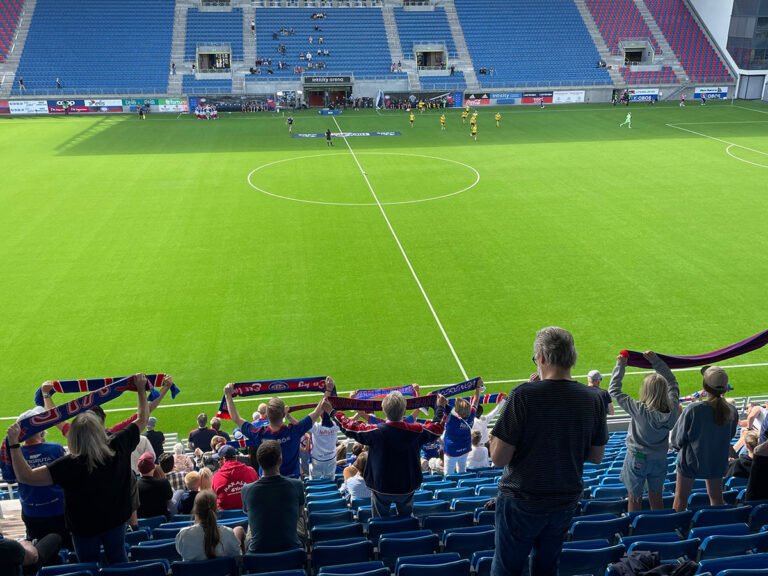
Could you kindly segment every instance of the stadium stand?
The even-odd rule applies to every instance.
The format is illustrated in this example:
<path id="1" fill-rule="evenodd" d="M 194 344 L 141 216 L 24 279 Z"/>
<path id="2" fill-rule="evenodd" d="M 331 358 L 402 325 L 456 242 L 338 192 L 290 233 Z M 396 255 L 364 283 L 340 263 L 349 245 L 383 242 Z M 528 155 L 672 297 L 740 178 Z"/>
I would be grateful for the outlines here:
<path id="1" fill-rule="evenodd" d="M 0 63 L 4 62 L 13 42 L 16 27 L 18 23 L 23 6 L 23 0 L 0 0 Z"/>
<path id="2" fill-rule="evenodd" d="M 656 54 L 661 52 L 660 47 L 653 36 L 633 0 L 587 0 L 586 4 L 594 18 L 607 45 L 613 54 L 620 54 L 619 44 L 622 39 L 629 39 L 648 38 L 654 47 Z"/>
<path id="3" fill-rule="evenodd" d="M 403 52 L 405 58 L 414 58 L 414 44 L 421 43 L 441 43 L 445 45 L 449 55 L 455 53 L 456 49 L 453 38 L 447 19 L 444 8 L 438 6 L 433 10 L 417 10 L 413 11 L 395 7 L 394 11 Z"/>
<path id="4" fill-rule="evenodd" d="M 554 0 L 544 3 L 533 0 L 510 2 L 503 0 L 488 0 L 479 11 L 474 0 L 456 0 L 456 7 L 473 62 L 476 69 L 494 70 L 494 74 L 481 74 L 477 77 L 483 87 L 503 86 L 514 87 L 536 86 L 611 85 L 611 80 L 607 70 L 598 67 L 599 54 L 575 5 L 571 0 Z"/>
<path id="5" fill-rule="evenodd" d="M 230 44 L 232 52 L 232 60 L 243 61 L 243 12 L 242 8 L 236 8 L 229 12 L 213 12 L 201 11 L 195 8 L 188 9 L 187 22 L 185 60 L 194 60 L 196 56 L 196 45 L 201 44 Z"/>
<path id="6" fill-rule="evenodd" d="M 17 73 L 25 79 L 26 93 L 55 93 L 55 78 L 60 78 L 63 85 L 62 93 L 69 94 L 87 92 L 92 95 L 116 93 L 167 93 L 171 40 L 175 4 L 173 0 L 127 0 L 123 2 L 106 3 L 95 0 L 38 0 Z"/>
<path id="7" fill-rule="evenodd" d="M 640 71 L 634 71 L 629 67 L 622 67 L 621 72 L 626 82 L 631 85 L 648 84 L 669 84 L 678 82 L 677 77 L 671 67 L 666 66 L 657 71 L 652 71 L 648 72 Z"/>
<path id="8" fill-rule="evenodd" d="M 466 88 L 466 81 L 463 73 L 457 70 L 453 75 L 429 76 L 421 76 L 420 81 L 422 89 L 427 91 L 434 90 L 438 91 L 443 90 L 460 90 Z"/>
<path id="9" fill-rule="evenodd" d="M 183 94 L 193 94 L 197 95 L 214 94 L 224 94 L 232 92 L 232 79 L 197 79 L 192 75 L 183 75 L 182 90 Z"/>
<path id="10" fill-rule="evenodd" d="M 273 77 L 297 77 L 295 67 L 299 66 L 304 69 L 306 74 L 351 74 L 358 78 L 403 78 L 405 73 L 393 74 L 391 70 L 392 60 L 387 41 L 381 8 L 323 8 L 326 18 L 314 21 L 311 17 L 317 10 L 306 8 L 267 8 L 256 10 L 256 42 L 258 58 L 272 58 Z M 306 60 L 300 57 L 310 52 L 314 67 L 319 62 L 326 64 L 323 69 L 311 68 Z M 281 59 L 287 63 L 287 67 L 280 71 L 275 62 Z M 326 49 L 330 52 L 327 56 L 317 55 L 317 49 Z M 282 29 L 293 30 L 294 34 L 280 33 Z M 277 50 L 282 45 L 286 49 L 283 54 Z M 313 43 L 309 43 L 309 36 L 313 37 Z M 318 43 L 322 35 L 323 43 Z"/>
<path id="11" fill-rule="evenodd" d="M 644 0 L 650 11 L 685 70 L 692 80 L 707 82 L 728 82 L 732 80 L 729 70 L 724 64 L 709 40 L 704 34 L 683 0 Z"/>

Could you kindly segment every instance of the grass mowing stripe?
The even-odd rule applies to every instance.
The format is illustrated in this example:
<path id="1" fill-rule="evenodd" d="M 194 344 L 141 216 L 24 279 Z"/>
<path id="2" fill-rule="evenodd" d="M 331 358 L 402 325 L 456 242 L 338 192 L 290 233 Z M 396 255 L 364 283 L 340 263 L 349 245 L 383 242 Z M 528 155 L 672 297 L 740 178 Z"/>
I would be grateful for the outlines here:
<path id="1" fill-rule="evenodd" d="M 469 377 L 464 367 L 431 302 L 408 257 L 379 199 L 348 140 L 334 115 L 333 120 L 362 175 L 395 241 L 414 279 L 426 302 L 438 326 L 440 331 L 448 346 L 464 379 L 468 381 Z"/>

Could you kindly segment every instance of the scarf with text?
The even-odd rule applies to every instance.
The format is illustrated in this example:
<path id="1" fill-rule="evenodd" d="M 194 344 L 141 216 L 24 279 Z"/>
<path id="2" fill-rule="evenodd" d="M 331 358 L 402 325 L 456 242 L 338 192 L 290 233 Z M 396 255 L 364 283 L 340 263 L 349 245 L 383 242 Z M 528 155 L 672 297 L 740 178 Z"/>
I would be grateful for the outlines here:
<path id="1" fill-rule="evenodd" d="M 391 392 L 396 391 L 400 391 L 404 397 L 413 397 L 416 395 L 415 390 L 413 385 L 399 386 L 401 387 L 358 390 L 351 398 L 362 400 L 366 400 L 381 399 Z"/>
<path id="2" fill-rule="evenodd" d="M 128 378 L 128 376 L 122 376 L 118 377 L 99 378 L 81 379 L 59 380 L 52 381 L 53 387 L 51 395 L 57 392 L 62 393 L 76 393 L 93 392 L 121 380 Z M 159 374 L 148 374 L 147 378 L 152 387 L 148 399 L 151 401 L 158 397 L 159 393 L 156 389 L 161 388 L 167 375 L 161 373 Z M 41 387 L 35 393 L 34 403 L 38 406 L 44 406 L 44 401 Z M 180 389 L 174 384 L 170 390 L 173 399 L 180 393 Z"/>
<path id="3" fill-rule="evenodd" d="M 274 380 L 259 380 L 240 382 L 234 383 L 233 398 L 242 397 L 249 397 L 261 395 L 274 395 L 287 392 L 296 393 L 324 393 L 326 389 L 327 376 L 320 376 L 316 377 L 300 378 Z M 223 396 L 216 416 L 223 419 L 231 419 L 226 403 L 226 398 Z"/>
<path id="4" fill-rule="evenodd" d="M 756 350 L 768 344 L 768 329 L 749 338 L 715 351 L 695 356 L 677 356 L 657 353 L 658 357 L 664 361 L 671 369 L 702 366 L 718 362 Z M 643 356 L 642 352 L 636 351 L 622 350 L 621 355 L 625 357 L 629 366 L 640 368 L 651 368 L 650 364 Z"/>
<path id="5" fill-rule="evenodd" d="M 506 394 L 502 393 L 497 393 L 495 394 L 487 394 L 479 396 L 479 400 L 478 404 L 484 404 L 482 405 L 492 404 L 496 404 L 502 402 L 506 398 Z M 455 405 L 456 400 L 457 399 L 453 398 L 449 400 L 449 405 Z M 464 401 L 471 402 L 474 397 L 463 397 Z"/>

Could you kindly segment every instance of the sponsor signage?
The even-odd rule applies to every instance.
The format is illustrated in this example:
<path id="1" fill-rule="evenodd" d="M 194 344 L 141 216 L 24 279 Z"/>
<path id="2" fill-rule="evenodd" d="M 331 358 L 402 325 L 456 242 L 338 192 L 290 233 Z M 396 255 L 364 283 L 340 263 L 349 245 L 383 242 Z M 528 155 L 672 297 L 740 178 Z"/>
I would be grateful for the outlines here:
<path id="1" fill-rule="evenodd" d="M 699 99 L 727 99 L 728 95 L 728 87 L 695 87 L 694 92 L 694 98 Z"/>
<path id="2" fill-rule="evenodd" d="M 635 102 L 639 101 L 643 102 L 654 101 L 658 101 L 659 95 L 659 89 L 655 88 L 647 88 L 643 89 L 632 89 L 628 90 L 629 100 Z"/>
<path id="3" fill-rule="evenodd" d="M 315 85 L 319 86 L 326 85 L 344 85 L 352 83 L 352 76 L 308 76 L 304 78 L 304 85 Z"/>
<path id="4" fill-rule="evenodd" d="M 47 101 L 48 113 L 53 114 L 64 114 L 68 106 L 70 113 L 119 113 L 123 112 L 122 100 L 93 100 L 71 99 L 62 98 L 64 99 L 52 100 Z"/>
<path id="5" fill-rule="evenodd" d="M 9 115 L 10 113 L 10 109 L 8 100 L 0 100 L 0 115 Z"/>
<path id="6" fill-rule="evenodd" d="M 553 103 L 553 92 L 550 91 L 546 92 L 526 92 L 522 94 L 521 103 L 524 104 L 549 104 Z"/>
<path id="7" fill-rule="evenodd" d="M 48 105 L 46 101 L 38 100 L 11 100 L 9 103 L 10 114 L 14 115 L 19 114 L 27 115 L 34 114 L 49 114 Z"/>
<path id="8" fill-rule="evenodd" d="M 585 96 L 586 92 L 583 90 L 576 90 L 574 91 L 555 91 L 553 97 L 553 103 L 557 104 L 570 103 L 581 103 L 585 102 Z"/>
<path id="9" fill-rule="evenodd" d="M 340 115 L 342 112 L 342 110 L 330 109 L 325 108 L 318 111 L 318 114 L 323 115 Z"/>
<path id="10" fill-rule="evenodd" d="M 395 136 L 402 135 L 398 130 L 394 132 L 348 132 L 332 133 L 332 137 L 340 137 L 344 138 L 353 137 L 372 137 Z M 299 133 L 291 135 L 294 138 L 324 138 L 326 133 Z"/>

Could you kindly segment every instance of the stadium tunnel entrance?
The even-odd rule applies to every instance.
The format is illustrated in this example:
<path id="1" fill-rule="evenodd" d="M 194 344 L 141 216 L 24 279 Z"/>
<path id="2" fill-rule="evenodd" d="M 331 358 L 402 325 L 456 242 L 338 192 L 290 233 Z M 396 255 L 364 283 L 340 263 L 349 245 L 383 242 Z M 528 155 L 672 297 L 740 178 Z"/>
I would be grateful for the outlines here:
<path id="1" fill-rule="evenodd" d="M 334 107 L 338 105 L 342 105 L 352 94 L 352 76 L 332 76 L 310 77 L 304 77 L 304 86 L 305 102 L 311 107 Z"/>

